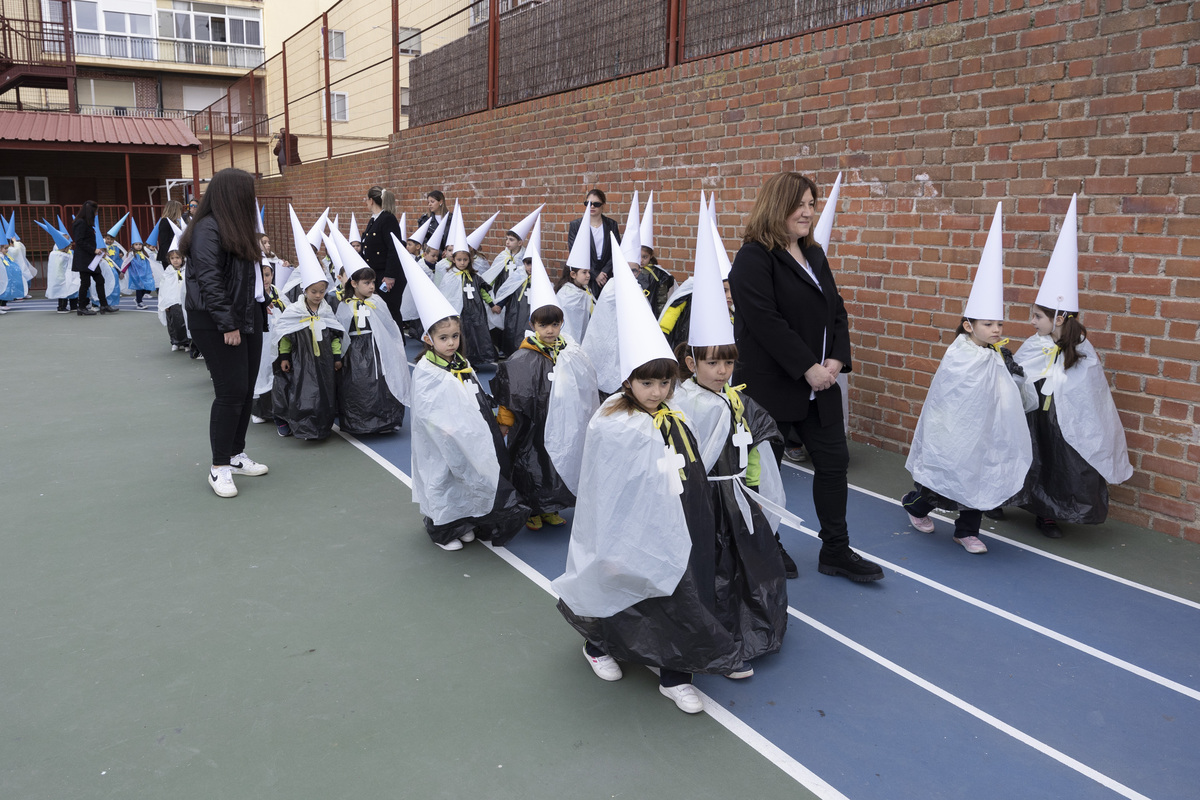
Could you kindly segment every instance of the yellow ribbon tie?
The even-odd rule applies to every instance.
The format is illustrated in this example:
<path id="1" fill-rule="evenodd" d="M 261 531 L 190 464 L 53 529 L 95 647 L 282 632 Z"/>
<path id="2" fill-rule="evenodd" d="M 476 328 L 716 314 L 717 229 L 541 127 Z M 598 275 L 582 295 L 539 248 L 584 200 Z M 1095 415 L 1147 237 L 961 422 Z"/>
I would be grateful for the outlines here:
<path id="1" fill-rule="evenodd" d="M 1004 338 L 998 342 L 989 346 L 999 352 L 1001 348 L 1008 344 L 1011 340 L 1008 338 Z"/>
<path id="2" fill-rule="evenodd" d="M 447 366 L 452 375 L 459 379 L 461 383 L 465 383 L 463 376 L 473 374 L 473 369 L 469 363 L 461 355 L 457 355 L 452 362 L 448 362 Z M 459 368 L 455 367 L 455 363 L 462 363 L 466 366 Z"/>
<path id="3" fill-rule="evenodd" d="M 746 383 L 736 386 L 731 386 L 727 383 L 724 388 L 724 393 L 729 401 L 735 416 L 735 421 L 740 423 L 743 417 L 745 406 L 740 394 L 746 387 Z"/>
<path id="4" fill-rule="evenodd" d="M 668 442 L 673 452 L 677 452 L 669 438 L 669 431 L 673 421 L 678 427 L 679 438 L 683 441 L 686 454 L 689 462 L 696 462 L 696 457 L 691 447 L 690 441 L 682 427 L 686 419 L 683 414 L 666 407 L 656 410 L 652 416 L 655 428 L 668 434 Z M 680 476 L 682 480 L 686 480 L 685 470 L 680 469 Z"/>
<path id="5" fill-rule="evenodd" d="M 310 328 L 313 342 L 313 349 L 315 358 L 320 356 L 320 339 L 317 334 L 316 327 L 316 323 L 320 321 L 320 317 L 315 315 L 312 315 L 301 318 L 300 322 L 307 322 Z"/>

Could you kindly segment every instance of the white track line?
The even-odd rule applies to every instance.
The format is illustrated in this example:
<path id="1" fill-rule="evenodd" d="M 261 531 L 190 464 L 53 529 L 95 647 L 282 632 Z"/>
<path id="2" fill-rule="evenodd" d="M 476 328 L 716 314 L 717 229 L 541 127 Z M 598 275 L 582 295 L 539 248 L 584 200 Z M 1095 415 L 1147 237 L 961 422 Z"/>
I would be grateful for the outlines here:
<path id="1" fill-rule="evenodd" d="M 1141 591 L 1199 610 L 1200 603 L 1127 579 L 1008 538 L 992 532 L 981 532 L 981 535 L 1003 542 L 1012 546 L 1057 562 Z M 853 484 L 847 484 L 851 489 L 887 502 L 902 508 L 901 501 Z M 783 460 L 784 464 L 798 471 L 813 475 L 813 470 Z M 938 513 L 930 513 L 930 517 L 952 524 L 954 519 Z"/>
<path id="2" fill-rule="evenodd" d="M 908 681 L 1003 733 L 1055 760 L 1082 775 L 1131 800 L 1151 800 L 1145 796 L 1039 740 L 1027 734 L 917 675 L 816 620 L 789 606 L 789 614 Z"/>
<path id="3" fill-rule="evenodd" d="M 769 761 L 822 800 L 849 800 L 845 796 L 809 769 L 791 757 L 752 728 L 702 692 L 697 691 L 703 699 L 706 712 L 716 721 Z M 549 579 L 504 547 L 495 547 L 487 542 L 481 542 L 492 552 L 557 600 L 558 596 L 553 590 Z M 344 432 L 335 426 L 335 430 L 350 444 L 365 454 L 399 480 L 411 488 L 411 478 L 393 464 L 352 435 Z"/>

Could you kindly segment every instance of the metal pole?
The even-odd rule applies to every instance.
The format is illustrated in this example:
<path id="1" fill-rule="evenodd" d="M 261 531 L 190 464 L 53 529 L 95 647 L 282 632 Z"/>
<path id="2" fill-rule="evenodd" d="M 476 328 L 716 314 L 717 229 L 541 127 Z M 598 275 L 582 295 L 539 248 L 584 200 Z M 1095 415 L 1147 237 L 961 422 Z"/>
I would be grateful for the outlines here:
<path id="1" fill-rule="evenodd" d="M 192 157 L 193 175 L 193 191 L 192 196 L 198 198 L 200 191 L 199 155 L 194 153 Z"/>
<path id="2" fill-rule="evenodd" d="M 671 68 L 677 65 L 678 59 L 677 43 L 679 14 L 679 0 L 667 0 L 667 17 L 666 56 L 666 67 Z"/>
<path id="3" fill-rule="evenodd" d="M 494 109 L 498 105 L 499 85 L 498 69 L 499 29 L 499 0 L 489 0 L 488 50 L 488 110 Z"/>
<path id="4" fill-rule="evenodd" d="M 232 102 L 231 95 L 227 89 L 226 97 L 227 101 L 227 120 L 228 136 L 230 152 L 230 168 L 234 168 L 235 164 L 234 159 L 233 121 Z"/>
<path id="5" fill-rule="evenodd" d="M 290 165 L 290 138 L 291 134 L 288 92 L 288 83 L 286 49 L 286 39 L 281 48 L 281 57 L 284 112 L 284 137 L 281 146 L 285 155 L 283 162 L 286 165 Z"/>
<path id="6" fill-rule="evenodd" d="M 260 176 L 259 149 L 257 131 L 258 116 L 257 112 L 256 91 L 256 79 L 253 69 L 250 74 L 250 93 L 252 120 L 252 130 L 254 157 L 254 173 L 256 178 Z"/>
<path id="7" fill-rule="evenodd" d="M 686 14 L 687 0 L 678 0 L 679 5 L 678 16 L 678 21 L 676 30 L 677 52 L 677 56 L 680 61 L 684 60 L 684 52 L 686 41 Z"/>
<path id="8" fill-rule="evenodd" d="M 401 94 L 399 80 L 399 45 L 398 41 L 399 23 L 399 0 L 392 0 L 392 100 L 393 122 L 393 134 L 398 133 L 400 126 L 400 100 Z"/>
<path id="9" fill-rule="evenodd" d="M 127 195 L 127 204 L 128 210 L 132 218 L 133 213 L 132 192 L 131 180 L 130 157 L 128 151 L 124 155 L 125 172 Z M 127 237 L 131 241 L 132 236 L 130 232 Z M 132 232 L 132 225 L 127 229 Z"/>
<path id="10" fill-rule="evenodd" d="M 332 124 L 332 103 L 330 81 L 330 34 L 328 24 L 328 13 L 323 11 L 322 16 L 324 47 L 325 97 L 326 115 L 327 158 L 332 159 L 333 155 Z"/>
<path id="11" fill-rule="evenodd" d="M 210 150 L 209 149 L 211 173 L 215 175 L 215 157 L 213 133 L 212 112 L 212 106 L 207 107 L 208 126 Z"/>

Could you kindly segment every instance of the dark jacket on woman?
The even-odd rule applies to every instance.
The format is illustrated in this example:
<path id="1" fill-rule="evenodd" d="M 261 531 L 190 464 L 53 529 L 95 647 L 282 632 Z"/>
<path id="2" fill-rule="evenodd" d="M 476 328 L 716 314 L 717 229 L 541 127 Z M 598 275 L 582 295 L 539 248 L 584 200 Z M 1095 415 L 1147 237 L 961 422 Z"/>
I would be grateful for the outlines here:
<path id="1" fill-rule="evenodd" d="M 79 273 L 86 271 L 95 257 L 95 250 L 103 244 L 96 241 L 93 223 L 89 223 L 80 216 L 74 220 L 72 227 L 72 271 Z"/>
<path id="2" fill-rule="evenodd" d="M 175 235 L 170 223 L 165 217 L 160 219 L 156 225 L 158 231 L 157 244 L 157 249 L 159 256 L 158 260 L 163 264 L 167 263 L 166 255 L 169 251 L 172 242 Z M 176 227 L 180 227 L 177 222 Z"/>
<path id="3" fill-rule="evenodd" d="M 744 243 L 736 256 L 729 278 L 730 291 L 735 307 L 735 336 L 740 356 L 732 383 L 746 383 L 746 393 L 760 403 L 777 422 L 805 420 L 809 410 L 811 388 L 804 376 L 809 368 L 831 357 L 843 362 L 843 373 L 852 370 L 847 315 L 823 249 L 818 244 L 800 248 L 818 280 L 819 287 L 785 249 L 768 250 L 759 243 Z M 842 420 L 840 388 L 836 385 L 816 393 L 817 408 L 823 425 Z"/>
<path id="4" fill-rule="evenodd" d="M 254 271 L 262 269 L 258 261 L 249 261 L 222 249 L 216 221 L 212 216 L 207 216 L 194 224 L 185 274 L 186 284 L 185 308 L 189 328 L 193 330 L 214 330 L 224 333 L 236 330 L 248 334 L 265 332 L 265 305 L 255 299 L 256 280 Z"/>
<path id="5" fill-rule="evenodd" d="M 406 280 L 400 260 L 391 238 L 392 233 L 404 245 L 402 234 L 397 219 L 393 213 L 383 210 L 374 218 L 369 221 L 361 237 L 362 256 L 375 273 L 377 286 L 386 278 L 392 278 L 396 283 L 391 292 L 402 292 L 406 284 Z"/>
<path id="6" fill-rule="evenodd" d="M 602 271 L 612 278 L 612 268 L 611 235 L 615 235 L 620 239 L 619 225 L 616 221 L 601 214 L 603 232 L 603 243 L 600 253 L 596 252 L 595 242 L 591 237 L 590 229 L 586 232 L 590 240 L 589 250 L 591 255 L 590 280 L 590 286 L 593 296 L 598 297 L 602 288 L 597 281 L 597 275 Z M 571 222 L 569 228 L 567 250 L 569 251 L 578 233 L 582 220 L 578 218 Z"/>

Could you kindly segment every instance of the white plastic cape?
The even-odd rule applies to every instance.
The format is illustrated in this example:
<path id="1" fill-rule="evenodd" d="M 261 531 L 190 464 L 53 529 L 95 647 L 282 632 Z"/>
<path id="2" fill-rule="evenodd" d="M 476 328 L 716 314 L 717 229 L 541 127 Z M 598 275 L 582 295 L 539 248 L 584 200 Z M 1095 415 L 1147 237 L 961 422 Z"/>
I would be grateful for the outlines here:
<path id="1" fill-rule="evenodd" d="M 445 273 L 441 278 L 438 288 L 454 309 L 456 313 L 461 314 L 463 305 L 464 273 L 456 269 Z"/>
<path id="2" fill-rule="evenodd" d="M 268 395 L 273 391 L 274 375 L 273 365 L 274 359 L 264 347 L 261 353 L 259 367 L 256 379 L 254 394 L 256 398 L 264 395 Z M 275 313 L 267 314 L 267 329 L 264 341 L 269 345 L 274 339 L 277 350 L 277 342 L 273 336 L 277 321 L 282 313 L 276 308 Z M 160 289 L 159 317 L 165 323 L 165 314 L 162 303 Z"/>
<path id="3" fill-rule="evenodd" d="M 581 347 L 588 357 L 596 373 L 597 386 L 603 393 L 611 395 L 619 390 L 625 377 L 621 374 L 615 298 L 617 294 L 615 290 L 601 292 L 588 327 L 588 332 L 582 341 Z"/>
<path id="4" fill-rule="evenodd" d="M 8 255 L 21 267 L 25 290 L 25 295 L 27 295 L 30 282 L 36 277 L 37 271 L 27 258 L 25 245 L 19 240 L 10 245 Z"/>
<path id="5" fill-rule="evenodd" d="M 673 291 L 659 316 L 659 322 L 661 323 L 667 311 L 677 300 L 692 294 L 693 278 L 689 277 L 684 281 L 676 286 L 675 290 Z"/>
<path id="6" fill-rule="evenodd" d="M 570 342 L 558 354 L 553 370 L 544 433 L 544 445 L 554 467 L 572 494 L 578 494 L 584 444 L 588 424 L 599 405 L 599 396 L 594 369 L 588 357 L 577 343 Z"/>
<path id="7" fill-rule="evenodd" d="M 71 251 L 55 250 L 49 256 L 47 267 L 47 275 L 46 298 L 51 299 L 63 299 L 78 293 L 80 286 L 80 274 L 71 270 L 72 260 Z"/>
<path id="8" fill-rule="evenodd" d="M 406 285 L 402 298 L 400 308 L 402 320 L 410 320 L 419 319 L 419 312 L 413 299 L 411 293 Z M 415 262 L 425 272 L 427 276 L 432 277 L 433 273 L 423 258 L 416 258 Z"/>
<path id="9" fill-rule="evenodd" d="M 1015 378 L 1008 373 L 1000 353 L 993 348 L 977 346 L 963 333 L 950 344 L 935 374 L 918 421 L 906 466 L 916 482 L 970 509 L 993 509 L 1020 491 L 1032 462 L 1032 449 L 1021 390 Z"/>
<path id="10" fill-rule="evenodd" d="M 529 276 L 525 272 L 522 264 L 518 261 L 507 274 L 503 282 L 498 287 L 493 297 L 494 303 L 499 304 L 519 290 Z M 495 329 L 502 330 L 505 324 L 507 309 L 503 308 L 499 313 L 494 313 L 488 308 L 489 327 Z"/>
<path id="11" fill-rule="evenodd" d="M 701 387 L 691 380 L 684 380 L 677 385 L 672 403 L 684 413 L 688 426 L 697 438 L 700 457 L 705 466 L 706 472 L 710 472 L 716 464 L 728 440 L 733 419 L 732 409 L 727 398 Z M 786 507 L 786 498 L 779 469 L 769 443 L 763 441 L 748 452 L 759 451 L 759 485 L 756 493 L 779 507 Z M 734 494 L 748 530 L 753 532 L 754 526 L 748 501 L 756 498 L 746 496 L 743 472 L 738 481 L 742 488 Z M 779 529 L 780 517 L 764 507 L 762 510 L 773 532 Z"/>
<path id="12" fill-rule="evenodd" d="M 501 471 L 493 445 L 491 430 L 481 414 L 476 392 L 479 388 L 471 381 L 462 382 L 450 372 L 435 365 L 424 357 L 419 359 L 413 373 L 411 414 L 412 496 L 424 516 L 429 517 L 435 525 L 445 525 L 459 519 L 486 515 L 494 506 Z"/>
<path id="13" fill-rule="evenodd" d="M 315 314 L 309 310 L 305 301 L 305 296 L 301 295 L 281 313 L 270 331 L 269 345 L 263 347 L 264 357 L 269 357 L 269 362 L 274 362 L 279 356 L 278 346 L 282 337 L 303 330 L 320 339 L 322 331 L 326 328 L 345 333 L 345 329 L 334 314 L 328 302 L 324 298 Z M 311 316 L 319 317 L 319 321 L 308 321 Z"/>
<path id="14" fill-rule="evenodd" d="M 672 595 L 686 569 L 692 545 L 680 496 L 660 464 L 669 450 L 649 414 L 618 411 L 608 416 L 604 412 L 621 398 L 608 399 L 593 416 L 586 431 L 580 484 L 565 571 L 551 586 L 576 616 L 608 618 L 643 600 Z"/>
<path id="15" fill-rule="evenodd" d="M 378 355 L 382 374 L 393 397 L 405 406 L 411 405 L 411 376 L 408 366 L 401 333 L 385 304 L 379 300 L 368 300 L 361 303 L 368 308 L 367 318 L 370 329 L 370 338 Z M 345 301 L 338 306 L 336 317 L 351 338 L 343 341 L 343 353 L 347 352 L 352 339 L 359 338 L 355 331 L 355 314 L 362 314 L 362 307 L 352 308 L 356 304 L 352 301 Z"/>
<path id="16" fill-rule="evenodd" d="M 562 308 L 564 319 L 562 331 L 576 341 L 584 340 L 593 308 L 593 299 L 590 293 L 569 282 L 558 291 L 557 298 Z"/>
<path id="17" fill-rule="evenodd" d="M 159 290 L 157 308 L 158 318 L 163 326 L 167 326 L 166 310 L 173 305 L 182 305 L 183 299 L 184 282 L 182 276 L 182 270 L 178 271 L 169 264 L 162 272 L 159 283 Z"/>
<path id="18" fill-rule="evenodd" d="M 1032 383 L 1045 377 L 1042 393 L 1052 398 L 1064 439 L 1110 484 L 1118 484 L 1130 479 L 1133 471 L 1128 455 L 1125 433 L 1098 356 L 1092 344 L 1085 340 L 1076 347 L 1082 358 L 1069 370 L 1064 370 L 1061 357 L 1050 364 L 1050 354 L 1055 352 L 1055 343 L 1050 336 L 1036 335 L 1024 342 L 1014 356 L 1026 373 L 1026 379 Z"/>
<path id="19" fill-rule="evenodd" d="M 481 276 L 489 285 L 495 282 L 502 270 L 507 269 L 511 270 L 521 266 L 524 252 L 523 246 L 515 253 L 511 255 L 507 249 L 502 251 L 496 257 L 486 271 L 481 273 Z"/>

